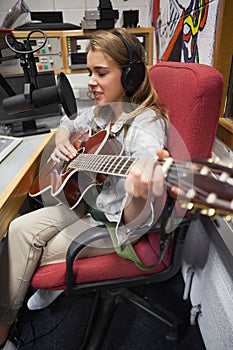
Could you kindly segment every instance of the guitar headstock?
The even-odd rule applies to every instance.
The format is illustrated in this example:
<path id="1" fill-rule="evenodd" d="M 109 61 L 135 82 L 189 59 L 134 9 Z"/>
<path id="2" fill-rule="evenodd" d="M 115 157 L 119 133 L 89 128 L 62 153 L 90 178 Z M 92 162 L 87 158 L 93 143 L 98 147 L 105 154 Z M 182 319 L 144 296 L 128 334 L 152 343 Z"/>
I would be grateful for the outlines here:
<path id="1" fill-rule="evenodd" d="M 166 182 L 170 195 L 177 198 L 183 208 L 193 211 L 200 211 L 202 214 L 214 217 L 218 215 L 225 216 L 226 220 L 230 220 L 233 213 L 233 171 L 232 167 L 218 164 L 200 159 L 194 159 L 190 162 L 174 162 L 167 175 Z"/>

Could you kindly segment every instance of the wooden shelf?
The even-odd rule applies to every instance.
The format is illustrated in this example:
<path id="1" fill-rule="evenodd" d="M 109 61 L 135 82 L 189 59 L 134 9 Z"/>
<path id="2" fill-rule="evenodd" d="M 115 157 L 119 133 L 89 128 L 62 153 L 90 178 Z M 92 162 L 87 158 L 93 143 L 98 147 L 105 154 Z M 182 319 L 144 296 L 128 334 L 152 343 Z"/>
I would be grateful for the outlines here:
<path id="1" fill-rule="evenodd" d="M 70 66 L 69 62 L 69 57 L 71 53 L 70 50 L 75 50 L 76 41 L 78 40 L 89 39 L 93 33 L 93 30 L 81 30 L 77 31 L 64 31 L 61 38 L 62 42 L 62 54 L 65 60 L 64 63 L 65 73 L 69 74 L 76 73 L 81 73 L 86 71 L 85 68 L 81 68 L 75 69 Z M 146 27 L 144 28 L 126 28 L 129 32 L 139 37 L 142 37 L 147 59 L 147 65 L 149 69 L 153 64 L 153 45 L 154 27 Z"/>
<path id="2" fill-rule="evenodd" d="M 92 35 L 94 30 L 72 30 L 68 31 L 44 31 L 48 39 L 55 38 L 59 38 L 60 53 L 53 51 L 53 47 L 51 44 L 51 50 L 40 56 L 45 56 L 45 57 L 50 55 L 54 57 L 60 55 L 62 58 L 62 68 L 58 68 L 54 62 L 54 69 L 55 75 L 62 71 L 66 74 L 74 74 L 86 72 L 86 68 L 81 68 L 75 69 L 71 67 L 70 62 L 71 49 L 73 50 L 72 54 L 77 52 L 76 42 L 77 40 L 90 39 L 91 35 Z M 139 37 L 142 37 L 146 53 L 147 63 L 149 69 L 153 64 L 153 45 L 154 27 L 146 27 L 144 28 L 126 28 L 129 32 Z M 26 39 L 30 31 L 13 31 L 15 38 L 20 39 Z M 31 39 L 35 38 L 37 39 L 43 36 L 40 34 L 42 33 L 36 32 L 32 34 Z M 38 59 L 41 58 L 37 55 Z M 51 66 L 49 69 L 51 70 Z"/>
<path id="3" fill-rule="evenodd" d="M 219 120 L 219 124 L 217 132 L 217 136 L 229 147 L 233 150 L 233 122 L 232 122 L 229 120 L 224 118 L 220 118 Z"/>

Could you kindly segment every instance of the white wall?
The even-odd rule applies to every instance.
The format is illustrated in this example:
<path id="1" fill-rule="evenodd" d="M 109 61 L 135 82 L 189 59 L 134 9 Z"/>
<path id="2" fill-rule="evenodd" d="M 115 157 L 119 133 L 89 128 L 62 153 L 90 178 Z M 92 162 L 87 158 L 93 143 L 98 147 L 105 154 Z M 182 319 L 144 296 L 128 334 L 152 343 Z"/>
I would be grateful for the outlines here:
<path id="1" fill-rule="evenodd" d="M 25 2 L 28 6 L 31 11 L 63 11 L 63 16 L 64 22 L 73 23 L 79 25 L 84 16 L 84 10 L 91 10 L 96 9 L 99 5 L 99 0 L 42 0 L 38 1 L 34 0 L 25 0 Z M 119 10 L 119 19 L 115 26 L 117 27 L 120 22 L 123 10 L 134 10 L 139 9 L 139 25 L 142 27 L 146 27 L 151 25 L 151 0 L 130 0 L 126 1 L 122 0 L 111 0 L 112 8 Z M 2 23 L 4 18 L 8 12 L 11 7 L 18 1 L 14 0 L 10 0 L 6 1 L 2 0 L 0 2 L 0 24 Z"/>
<path id="2" fill-rule="evenodd" d="M 85 14 L 85 10 L 96 10 L 99 5 L 99 0 L 38 0 L 40 1 L 32 0 L 24 0 L 24 1 L 31 11 L 63 11 L 63 18 L 64 22 L 71 23 L 79 25 Z M 119 20 L 116 22 L 115 27 L 121 26 L 122 20 L 122 14 L 123 10 L 134 10 L 139 9 L 139 27 L 146 27 L 151 26 L 151 20 L 152 16 L 151 14 L 152 0 L 130 0 L 126 1 L 122 0 L 111 0 L 112 8 L 119 11 Z M 71 84 L 74 89 L 76 95 L 78 96 L 78 92 L 79 88 L 83 88 L 87 86 L 88 77 L 87 74 L 79 74 L 77 77 L 76 73 L 68 76 Z M 17 0 L 7 0 L 9 1 L 0 0 L 0 26 L 2 23 L 4 18 L 8 13 L 9 9 L 16 4 Z"/>

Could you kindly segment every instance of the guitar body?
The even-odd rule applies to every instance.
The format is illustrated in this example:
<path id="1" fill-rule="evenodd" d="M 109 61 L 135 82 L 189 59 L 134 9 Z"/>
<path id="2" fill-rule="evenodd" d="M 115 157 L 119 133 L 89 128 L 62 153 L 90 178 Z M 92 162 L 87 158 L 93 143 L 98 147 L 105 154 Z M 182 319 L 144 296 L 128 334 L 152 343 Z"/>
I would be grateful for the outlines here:
<path id="1" fill-rule="evenodd" d="M 72 209 L 76 209 L 80 217 L 86 213 L 84 202 L 89 205 L 98 194 L 102 184 L 107 176 L 106 174 L 92 172 L 80 170 L 77 168 L 72 168 L 72 160 L 68 162 L 62 161 L 57 163 L 50 159 L 43 168 L 42 170 L 33 183 L 29 194 L 31 197 L 35 197 L 49 191 L 51 196 L 60 202 L 65 204 Z M 108 131 L 103 130 L 83 141 L 84 140 L 79 140 L 75 133 L 72 137 L 71 142 L 78 151 L 76 158 L 83 154 L 91 154 L 98 155 L 102 154 L 119 155 L 122 151 L 122 145 L 113 137 L 109 135 Z"/>

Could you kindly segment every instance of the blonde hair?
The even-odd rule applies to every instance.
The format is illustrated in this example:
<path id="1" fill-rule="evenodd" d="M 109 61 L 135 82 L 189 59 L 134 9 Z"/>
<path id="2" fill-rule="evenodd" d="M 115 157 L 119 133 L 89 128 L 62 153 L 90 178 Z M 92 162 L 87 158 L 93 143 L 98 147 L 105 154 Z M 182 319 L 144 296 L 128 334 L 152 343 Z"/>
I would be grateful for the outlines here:
<path id="1" fill-rule="evenodd" d="M 129 45 L 134 47 L 135 43 L 130 33 L 126 29 L 120 28 L 119 29 L 107 30 L 99 30 L 94 32 L 91 38 L 87 47 L 87 52 L 91 51 L 100 51 L 108 55 L 122 70 L 128 66 L 129 62 L 129 55 L 128 50 L 126 46 L 122 40 L 118 36 L 118 35 L 122 36 L 129 44 Z M 168 115 L 166 109 L 158 101 L 158 96 L 152 84 L 148 74 L 145 67 L 146 72 L 144 79 L 139 87 L 136 91 L 132 96 L 128 97 L 128 102 L 138 107 L 135 110 L 129 114 L 127 119 L 131 119 L 133 118 L 147 108 L 154 110 L 156 114 L 165 118 L 168 119 Z M 145 53 L 142 45 L 141 56 L 143 57 L 139 58 L 145 63 Z M 138 57 L 133 57 L 133 59 L 138 60 Z M 119 35 L 113 34 L 115 33 Z"/>

